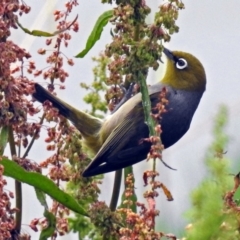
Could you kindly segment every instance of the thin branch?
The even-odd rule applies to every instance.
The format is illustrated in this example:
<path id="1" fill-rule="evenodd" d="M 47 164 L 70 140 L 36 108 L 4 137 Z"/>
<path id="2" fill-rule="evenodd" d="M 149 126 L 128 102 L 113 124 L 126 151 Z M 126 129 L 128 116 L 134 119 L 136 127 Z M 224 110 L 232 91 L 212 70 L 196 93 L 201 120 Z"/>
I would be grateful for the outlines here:
<path id="1" fill-rule="evenodd" d="M 36 138 L 36 137 L 40 130 L 36 130 L 31 140 L 31 141 L 28 146 L 25 152 L 22 157 L 22 158 L 26 158 L 29 152 L 30 151 L 33 144 Z M 39 123 L 41 126 L 45 118 L 45 113 L 44 113 L 41 118 Z"/>
<path id="2" fill-rule="evenodd" d="M 19 234 L 21 230 L 22 218 L 22 185 L 20 181 L 15 180 L 15 185 L 16 203 L 16 207 L 18 210 L 16 213 L 16 219 L 15 223 L 16 223 L 15 229 Z M 15 154 L 17 154 L 14 140 L 14 136 L 12 126 L 9 126 L 9 141 L 10 149 L 12 157 L 17 155 Z"/>

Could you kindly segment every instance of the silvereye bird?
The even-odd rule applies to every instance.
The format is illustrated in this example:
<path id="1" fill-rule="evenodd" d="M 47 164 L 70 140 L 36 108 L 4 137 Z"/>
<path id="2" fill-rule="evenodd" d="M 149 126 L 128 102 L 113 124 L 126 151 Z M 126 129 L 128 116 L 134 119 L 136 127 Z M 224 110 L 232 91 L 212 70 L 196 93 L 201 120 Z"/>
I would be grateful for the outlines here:
<path id="1" fill-rule="evenodd" d="M 88 177 L 117 170 L 132 165 L 145 159 L 151 148 L 151 143 L 148 141 L 140 141 L 149 137 L 149 130 L 147 125 L 144 120 L 144 115 L 142 105 L 142 97 L 140 92 L 124 103 L 111 115 L 104 120 L 99 119 L 74 108 L 51 94 L 37 83 L 35 86 L 36 91 L 33 95 L 37 100 L 43 103 L 46 99 L 53 103 L 53 107 L 58 109 L 60 114 L 70 120 L 81 133 L 85 144 L 96 156 L 83 173 L 83 177 Z M 165 74 L 163 78 L 160 82 L 149 87 L 149 94 L 153 109 L 160 100 L 159 95 L 163 88 L 166 88 L 168 104 L 166 106 L 166 112 L 161 115 L 160 125 L 162 130 L 161 139 L 165 149 L 176 143 L 188 130 L 194 114 L 198 106 L 206 86 L 206 77 L 204 69 L 200 61 L 191 54 L 179 51 L 170 51 L 164 47 L 164 52 L 167 58 L 167 65 Z"/>

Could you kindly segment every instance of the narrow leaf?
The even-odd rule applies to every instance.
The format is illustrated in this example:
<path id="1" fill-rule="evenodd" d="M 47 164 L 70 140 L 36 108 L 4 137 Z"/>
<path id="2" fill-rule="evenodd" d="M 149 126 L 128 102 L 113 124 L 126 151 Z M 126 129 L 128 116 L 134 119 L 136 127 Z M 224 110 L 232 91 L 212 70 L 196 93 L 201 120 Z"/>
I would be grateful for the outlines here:
<path id="1" fill-rule="evenodd" d="M 89 37 L 88 38 L 86 45 L 84 50 L 83 50 L 74 57 L 78 58 L 83 58 L 90 50 L 100 38 L 104 27 L 106 26 L 109 20 L 113 15 L 113 11 L 111 10 L 104 12 L 98 19 Z"/>
<path id="2" fill-rule="evenodd" d="M 6 146 L 8 142 L 8 126 L 5 126 L 1 128 L 0 137 L 0 155 L 2 156 L 4 152 Z"/>
<path id="3" fill-rule="evenodd" d="M 39 201 L 43 207 L 47 210 L 48 209 L 47 200 L 46 202 L 46 197 L 45 193 L 40 190 L 37 188 L 35 188 L 36 195 Z"/>
<path id="4" fill-rule="evenodd" d="M 77 15 L 75 18 L 66 28 L 56 31 L 52 33 L 47 32 L 39 30 L 34 30 L 30 31 L 30 30 L 24 27 L 17 21 L 17 25 L 26 33 L 30 35 L 36 36 L 39 37 L 52 37 L 65 31 L 71 27 L 76 21 L 78 17 Z"/>
<path id="5" fill-rule="evenodd" d="M 50 37 L 54 36 L 54 33 L 51 33 L 39 30 L 34 30 L 30 31 L 30 30 L 24 27 L 18 22 L 17 21 L 17 25 L 26 33 L 30 35 L 41 37 Z"/>
<path id="6" fill-rule="evenodd" d="M 55 184 L 55 183 L 46 177 L 38 173 L 32 172 L 28 172 L 14 162 L 5 158 L 3 158 L 0 162 L 4 167 L 4 175 L 11 177 L 21 182 L 26 183 L 42 191 L 51 197 L 71 210 L 82 215 L 87 216 L 88 216 L 87 212 L 77 203 L 77 201 L 68 194 L 58 188 Z"/>

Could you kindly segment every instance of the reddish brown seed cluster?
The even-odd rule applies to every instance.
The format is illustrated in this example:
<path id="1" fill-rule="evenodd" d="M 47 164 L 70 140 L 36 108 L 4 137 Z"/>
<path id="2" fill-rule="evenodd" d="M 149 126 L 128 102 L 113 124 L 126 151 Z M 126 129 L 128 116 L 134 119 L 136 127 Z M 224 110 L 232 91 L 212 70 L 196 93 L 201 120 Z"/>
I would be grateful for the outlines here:
<path id="1" fill-rule="evenodd" d="M 50 213 L 51 211 L 54 215 L 58 215 L 56 218 L 56 229 L 52 236 L 53 240 L 54 239 L 59 235 L 60 236 L 62 236 L 69 232 L 69 226 L 68 221 L 66 218 L 67 215 L 68 217 L 70 213 L 69 209 L 68 209 L 62 205 L 54 201 L 52 209 L 50 209 Z M 29 225 L 31 229 L 37 232 L 46 228 L 49 227 L 49 224 L 46 218 L 34 218 Z"/>
<path id="2" fill-rule="evenodd" d="M 46 39 L 46 45 L 55 50 L 42 48 L 38 50 L 38 53 L 45 56 L 50 53 L 45 59 L 48 64 L 47 68 L 39 70 L 36 65 L 30 54 L 8 39 L 10 35 L 10 28 L 17 28 L 18 24 L 18 18 L 17 14 L 21 15 L 29 12 L 31 8 L 24 3 L 20 4 L 18 0 L 5 0 L 1 2 L 0 11 L 0 98 L 0 126 L 11 126 L 14 138 L 11 144 L 19 148 L 18 155 L 13 154 L 12 159 L 28 171 L 35 171 L 39 172 L 43 166 L 49 167 L 49 172 L 48 176 L 52 179 L 59 185 L 61 181 L 68 181 L 72 176 L 73 170 L 66 166 L 66 162 L 68 158 L 77 164 L 81 161 L 79 165 L 74 167 L 75 172 L 74 179 L 80 181 L 81 177 L 80 172 L 90 161 L 87 157 L 83 155 L 79 145 L 80 137 L 79 133 L 75 133 L 75 129 L 69 125 L 65 119 L 59 117 L 57 111 L 51 107 L 48 102 L 44 107 L 46 110 L 39 122 L 39 123 L 27 118 L 39 113 L 40 109 L 35 107 L 30 96 L 34 91 L 34 84 L 27 76 L 39 77 L 50 80 L 49 88 L 53 93 L 54 89 L 53 81 L 58 80 L 63 83 L 69 74 L 64 69 L 65 63 L 71 66 L 75 65 L 73 60 L 65 56 L 62 52 L 63 46 L 67 47 L 71 38 L 71 31 L 77 32 L 79 28 L 77 21 L 77 17 L 71 21 L 67 20 L 69 14 L 78 3 L 76 0 L 70 0 L 66 3 L 64 11 L 56 11 L 54 15 L 57 22 L 57 30 L 54 37 Z M 29 152 L 32 143 L 39 137 L 41 126 L 43 119 L 52 120 L 59 123 L 56 128 L 48 128 L 47 149 L 56 152 L 39 166 L 26 158 Z M 9 200 L 5 197 L 9 194 L 5 194 L 2 188 L 1 204 L 0 209 L 2 217 L 0 227 L 0 239 L 8 239 L 14 231 L 15 224 L 13 216 L 14 210 L 11 210 Z M 70 211 L 57 203 L 53 204 L 52 211 L 57 218 L 55 235 L 62 235 L 69 231 L 68 227 L 67 216 Z M 36 221 L 36 218 L 30 225 L 35 230 L 38 223 L 44 228 L 49 225 L 46 219 Z M 93 193 L 93 188 L 99 190 L 96 185 L 90 189 Z M 1 166 L 0 178 L 2 179 L 2 168 Z M 26 151 L 21 151 L 22 147 L 26 148 Z M 21 236 L 27 239 L 24 233 Z M 7 181 L 3 180 L 4 186 Z M 64 57 L 68 60 L 64 61 Z"/>
<path id="3" fill-rule="evenodd" d="M 9 132 L 14 133 L 12 141 L 12 146 L 25 147 L 28 145 L 28 136 L 32 136 L 39 127 L 37 124 L 27 122 L 27 115 L 34 116 L 38 111 L 33 105 L 28 96 L 33 92 L 33 86 L 31 82 L 24 74 L 24 64 L 32 56 L 25 50 L 20 47 L 12 41 L 8 39 L 11 33 L 11 28 L 17 28 L 18 14 L 21 15 L 30 11 L 30 7 L 25 4 L 21 4 L 16 0 L 3 0 L 0 5 L 0 127 L 7 127 L 13 129 Z M 6 180 L 3 177 L 3 172 L 4 168 L 0 164 L 0 210 L 1 214 L 0 227 L 0 239 L 8 239 L 18 237 L 19 233 L 15 228 L 16 224 L 14 217 L 14 213 L 18 211 L 17 209 L 11 209 L 10 197 L 14 197 L 12 193 L 8 194 L 5 189 L 7 184 Z"/>
<path id="4" fill-rule="evenodd" d="M 10 198 L 13 198 L 14 196 L 12 192 L 8 192 L 7 194 L 6 188 L 5 190 L 7 183 L 5 179 L 4 179 L 2 175 L 3 175 L 4 168 L 1 164 L 0 166 L 0 239 L 11 239 L 11 233 L 10 233 L 14 228 L 15 226 L 14 215 L 18 209 L 11 208 L 11 205 Z"/>
<path id="5" fill-rule="evenodd" d="M 161 159 L 162 157 L 161 153 L 164 148 L 164 147 L 161 142 L 160 134 L 162 133 L 161 125 L 157 124 L 156 123 L 155 129 L 156 136 L 151 136 L 147 139 L 149 140 L 145 139 L 144 141 L 148 141 L 152 143 L 152 144 L 151 148 L 147 157 L 147 159 L 154 159 L 158 158 Z M 160 93 L 159 96 L 159 101 L 153 109 L 152 107 L 152 113 L 151 115 L 155 121 L 157 123 L 161 121 L 162 115 L 162 114 L 166 113 L 166 105 L 168 104 L 167 95 L 167 89 L 165 88 L 163 88 Z"/>
<path id="6" fill-rule="evenodd" d="M 124 240 L 141 239 L 145 239 L 149 240 L 154 239 L 160 239 L 164 236 L 170 239 L 177 239 L 173 234 L 166 234 L 162 232 L 158 232 L 154 230 L 155 222 L 155 217 L 159 215 L 160 211 L 156 209 L 156 203 L 154 198 L 158 196 L 158 194 L 156 191 L 152 192 L 148 191 L 144 194 L 145 199 L 146 197 L 147 207 L 145 204 L 138 202 L 133 202 L 133 196 L 135 195 L 134 188 L 134 178 L 133 174 L 129 174 L 126 179 L 125 186 L 125 193 L 124 191 L 125 198 L 122 207 L 117 210 L 124 218 L 126 223 L 125 227 L 121 227 L 119 230 L 119 239 Z M 148 171 L 144 173 L 150 178 L 158 176 L 157 172 Z M 132 208 L 135 204 L 138 208 L 138 213 L 134 212 Z M 161 183 L 155 182 L 156 185 L 155 188 L 160 188 Z"/>
<path id="7" fill-rule="evenodd" d="M 58 24 L 57 27 L 58 31 L 56 32 L 57 38 L 50 38 L 45 41 L 46 46 L 52 46 L 54 50 L 50 49 L 49 54 L 46 58 L 46 61 L 49 66 L 46 70 L 36 70 L 34 73 L 35 76 L 40 76 L 42 75 L 45 80 L 49 79 L 52 83 L 58 80 L 63 84 L 68 76 L 69 78 L 69 74 L 64 68 L 64 57 L 68 60 L 65 62 L 71 66 L 75 65 L 73 59 L 69 58 L 63 54 L 62 50 L 62 44 L 67 48 L 71 39 L 71 31 L 78 32 L 79 28 L 77 20 L 77 16 L 72 22 L 67 22 L 67 16 L 71 13 L 72 9 L 78 5 L 78 2 L 74 0 L 69 1 L 65 4 L 66 10 L 61 11 L 57 10 L 54 12 L 55 20 Z M 38 51 L 39 55 L 44 55 L 47 53 L 47 49 L 41 47 Z"/>

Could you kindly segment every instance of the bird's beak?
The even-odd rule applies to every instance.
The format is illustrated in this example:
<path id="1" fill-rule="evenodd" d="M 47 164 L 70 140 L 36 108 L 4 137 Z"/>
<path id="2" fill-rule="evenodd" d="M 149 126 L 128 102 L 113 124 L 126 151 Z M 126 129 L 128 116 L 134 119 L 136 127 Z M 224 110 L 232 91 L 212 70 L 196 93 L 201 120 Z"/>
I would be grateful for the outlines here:
<path id="1" fill-rule="evenodd" d="M 175 58 L 172 52 L 166 48 L 164 46 L 163 52 L 166 56 L 167 58 L 173 61 L 175 61 Z"/>

